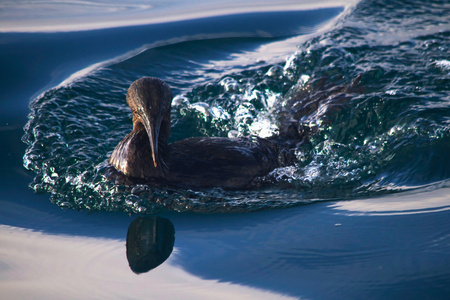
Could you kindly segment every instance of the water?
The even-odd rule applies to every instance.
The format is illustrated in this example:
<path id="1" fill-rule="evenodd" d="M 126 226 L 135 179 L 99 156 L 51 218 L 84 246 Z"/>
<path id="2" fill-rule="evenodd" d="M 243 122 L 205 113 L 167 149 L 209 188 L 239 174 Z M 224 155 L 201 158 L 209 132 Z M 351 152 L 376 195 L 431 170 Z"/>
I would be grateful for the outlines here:
<path id="1" fill-rule="evenodd" d="M 303 34 L 339 13 L 343 9 L 323 9 L 310 12 L 266 13 L 234 16 L 236 25 L 244 18 L 249 26 L 241 32 L 249 38 L 232 37 L 232 33 L 168 44 L 147 46 L 138 52 L 105 63 L 42 94 L 31 103 L 30 120 L 25 128 L 24 141 L 29 145 L 24 157 L 24 166 L 37 174 L 31 186 L 36 192 L 50 192 L 52 201 L 60 206 L 80 209 L 115 210 L 130 212 L 155 212 L 162 208 L 184 211 L 245 211 L 289 206 L 316 201 L 365 197 L 408 190 L 448 180 L 450 173 L 450 162 L 447 158 L 450 142 L 449 111 L 449 73 L 446 65 L 449 42 L 448 32 L 442 29 L 449 24 L 447 18 L 432 10 L 425 14 L 434 22 L 426 20 L 409 24 L 410 17 L 401 22 L 393 14 L 416 15 L 426 9 L 418 2 L 394 10 L 378 11 L 380 6 L 362 3 L 331 30 L 291 48 L 293 29 L 300 28 L 296 34 Z M 269 136 L 277 133 L 284 119 L 292 119 L 313 133 L 308 144 L 297 146 L 296 154 L 300 162 L 294 166 L 277 169 L 260 180 L 263 188 L 257 190 L 232 192 L 218 189 L 192 190 L 161 189 L 143 185 L 133 187 L 119 186 L 108 181 L 103 174 L 108 158 L 118 141 L 131 130 L 130 113 L 124 99 L 129 83 L 145 75 L 157 76 L 167 81 L 176 95 L 172 115 L 172 141 L 192 136 Z M 270 48 L 276 46 L 286 48 L 287 58 L 272 63 L 259 56 L 262 47 Z M 261 28 L 251 34 L 245 32 L 265 19 L 281 19 L 284 27 Z"/>
<path id="2" fill-rule="evenodd" d="M 0 292 L 5 299 L 101 299 L 108 298 L 275 299 L 446 298 L 450 292 L 449 169 L 449 84 L 450 6 L 444 1 L 396 1 L 362 1 L 354 6 L 348 4 L 305 3 L 292 8 L 287 0 L 283 10 L 268 6 L 242 9 L 243 15 L 224 9 L 219 0 L 200 16 L 192 14 L 185 18 L 166 7 L 160 7 L 171 23 L 148 22 L 143 26 L 115 28 L 119 25 L 144 24 L 140 16 L 153 13 L 151 8 L 129 3 L 131 10 L 115 10 L 118 23 L 104 22 L 105 14 L 78 31 L 64 32 L 79 21 L 58 24 L 59 33 L 28 33 L 26 21 L 20 32 L 1 33 L 0 140 L 6 142 L 0 149 Z M 296 148 L 299 164 L 279 169 L 260 179 L 260 188 L 244 191 L 226 191 L 219 189 L 186 190 L 139 185 L 130 187 L 117 185 L 104 179 L 105 163 L 118 141 L 131 130 L 131 115 L 124 100 L 127 87 L 138 77 L 152 75 L 166 80 L 174 91 L 172 141 L 191 136 L 271 135 L 290 118 L 312 133 L 309 142 Z M 127 230 L 139 213 L 140 217 L 156 213 L 175 229 L 175 241 L 168 259 L 151 271 L 136 276 L 127 262 Z M 154 230 L 158 238 L 173 243 L 173 235 Z M 46 31 L 46 21 L 59 23 L 49 18 L 37 28 Z M 102 7 L 102 2 L 89 2 L 91 7 Z M 0 22 L 17 22 L 11 17 Z M 151 230 L 142 232 L 142 241 Z M 128 13 L 137 17 L 130 22 Z"/>

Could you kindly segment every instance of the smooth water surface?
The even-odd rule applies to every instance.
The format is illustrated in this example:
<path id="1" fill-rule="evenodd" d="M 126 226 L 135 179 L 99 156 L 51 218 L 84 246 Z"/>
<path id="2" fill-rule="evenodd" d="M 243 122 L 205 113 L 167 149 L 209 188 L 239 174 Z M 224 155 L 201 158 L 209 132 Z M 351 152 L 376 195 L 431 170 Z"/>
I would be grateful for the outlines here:
<path id="1" fill-rule="evenodd" d="M 113 2 L 110 12 L 97 14 L 106 5 L 100 1 L 87 3 L 97 18 L 88 27 L 65 33 L 77 20 L 55 33 L 26 33 L 27 21 L 21 30 L 2 30 L 0 56 L 2 68 L 0 88 L 1 189 L 0 200 L 0 293 L 3 299 L 103 299 L 107 298 L 196 299 L 400 299 L 445 299 L 450 293 L 449 221 L 450 73 L 448 50 L 450 45 L 450 6 L 444 1 L 362 1 L 354 5 L 313 3 L 292 7 L 289 1 L 258 7 L 250 5 L 238 12 L 225 9 L 226 4 L 217 2 L 199 16 L 159 7 L 168 17 L 165 21 L 143 22 L 140 17 L 156 11 L 132 1 L 127 8 Z M 260 180 L 260 188 L 246 191 L 226 191 L 218 189 L 187 190 L 146 186 L 122 186 L 104 179 L 105 162 L 119 140 L 131 130 L 131 115 L 124 99 L 129 83 L 142 76 L 157 76 L 167 81 L 174 90 L 172 141 L 191 136 L 275 135 L 286 119 L 293 120 L 311 132 L 309 142 L 296 148 L 297 165 L 278 169 Z M 137 275 L 131 254 L 134 248 L 156 261 L 157 268 Z M 133 230 L 137 214 L 147 220 L 142 230 Z M 117 18 L 117 22 L 104 22 L 110 13 Z M 47 1 L 57 12 L 63 6 Z M 51 22 L 51 14 L 42 17 Z M 113 26 L 145 24 L 132 27 Z M 174 5 L 181 10 L 186 4 Z"/>

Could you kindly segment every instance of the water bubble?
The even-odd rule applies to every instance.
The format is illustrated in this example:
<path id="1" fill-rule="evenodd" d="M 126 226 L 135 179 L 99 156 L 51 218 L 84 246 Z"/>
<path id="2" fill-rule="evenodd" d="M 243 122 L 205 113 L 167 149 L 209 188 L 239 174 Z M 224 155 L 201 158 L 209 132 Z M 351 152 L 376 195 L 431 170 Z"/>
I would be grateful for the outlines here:
<path id="1" fill-rule="evenodd" d="M 304 75 L 306 74 L 302 75 L 301 76 L 298 82 L 299 85 L 303 86 L 310 80 L 310 76 L 308 75 Z"/>
<path id="2" fill-rule="evenodd" d="M 261 137 L 268 137 L 272 136 L 277 133 L 278 129 L 279 128 L 275 125 L 277 124 L 272 123 L 270 119 L 262 117 L 261 118 L 259 117 L 258 119 L 249 126 L 249 130 L 254 134 Z"/>
<path id="3" fill-rule="evenodd" d="M 298 179 L 297 172 L 297 168 L 294 166 L 286 166 L 288 167 L 284 167 L 278 168 L 273 171 L 272 171 L 270 175 L 275 177 L 274 178 L 278 181 L 286 181 L 290 183 Z"/>
<path id="4" fill-rule="evenodd" d="M 230 130 L 228 133 L 228 137 L 231 138 L 236 138 L 242 136 L 242 135 L 239 131 L 235 130 Z"/>
<path id="5" fill-rule="evenodd" d="M 209 105 L 210 104 L 208 104 L 204 102 L 198 102 L 190 105 L 189 108 L 198 112 L 204 115 L 205 116 L 209 117 L 213 114 Z"/>
<path id="6" fill-rule="evenodd" d="M 255 114 L 255 110 L 254 106 L 250 103 L 249 102 L 245 102 L 240 104 L 235 113 L 235 119 L 238 124 L 251 124 L 254 118 Z"/>
<path id="7" fill-rule="evenodd" d="M 311 165 L 305 169 L 305 175 L 303 179 L 308 182 L 312 183 L 313 182 L 318 178 L 319 178 L 321 174 L 320 169 L 321 165 Z"/>
<path id="8" fill-rule="evenodd" d="M 217 119 L 228 120 L 230 119 L 230 115 L 221 107 L 219 106 L 215 106 L 213 107 L 212 107 L 210 111 L 211 111 L 213 117 Z"/>
<path id="9" fill-rule="evenodd" d="M 284 74 L 284 68 L 278 65 L 274 65 L 276 66 L 271 67 L 266 74 L 267 76 L 271 77 L 282 78 Z"/>
<path id="10" fill-rule="evenodd" d="M 243 97 L 243 100 L 249 102 L 253 104 L 256 108 L 261 109 L 265 106 L 265 98 L 263 92 L 260 91 L 256 89 L 247 89 Z"/>
<path id="11" fill-rule="evenodd" d="M 396 125 L 390 129 L 388 133 L 388 134 L 392 136 L 392 135 L 396 135 L 402 132 L 403 132 L 403 128 L 401 126 L 397 125 Z"/>
<path id="12" fill-rule="evenodd" d="M 190 103 L 187 97 L 179 95 L 178 95 L 174 97 L 172 101 L 172 106 L 175 107 L 189 107 Z"/>
<path id="13" fill-rule="evenodd" d="M 394 90 L 387 90 L 385 93 L 389 95 L 396 95 L 397 94 L 397 90 L 393 89 Z"/>
<path id="14" fill-rule="evenodd" d="M 240 86 L 239 84 L 234 78 L 230 77 L 224 77 L 219 83 L 222 87 L 223 85 L 224 90 L 228 92 L 239 92 L 240 88 Z"/>

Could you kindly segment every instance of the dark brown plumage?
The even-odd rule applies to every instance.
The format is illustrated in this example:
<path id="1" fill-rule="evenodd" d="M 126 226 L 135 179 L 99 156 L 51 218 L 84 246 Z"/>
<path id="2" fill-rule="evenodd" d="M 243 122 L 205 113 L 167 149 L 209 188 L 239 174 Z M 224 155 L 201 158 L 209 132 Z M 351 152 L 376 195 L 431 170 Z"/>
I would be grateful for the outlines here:
<path id="1" fill-rule="evenodd" d="M 168 144 L 168 140 L 170 132 L 170 113 L 172 94 L 168 85 L 163 80 L 147 77 L 136 80 L 130 87 L 127 94 L 127 102 L 133 114 L 133 130 L 117 145 L 110 158 L 109 163 L 128 177 L 134 178 L 146 181 L 161 181 L 178 185 L 193 187 L 246 188 L 255 177 L 263 176 L 283 164 L 278 157 L 285 152 L 275 139 L 265 139 L 257 137 L 228 138 L 216 137 L 200 137 L 190 138 Z"/>

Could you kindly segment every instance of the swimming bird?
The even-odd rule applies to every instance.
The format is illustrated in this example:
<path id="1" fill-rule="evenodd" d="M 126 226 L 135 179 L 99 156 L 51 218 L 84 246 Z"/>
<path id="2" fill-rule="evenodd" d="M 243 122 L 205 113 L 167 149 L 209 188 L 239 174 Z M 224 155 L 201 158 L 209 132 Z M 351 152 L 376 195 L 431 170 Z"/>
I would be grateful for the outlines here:
<path id="1" fill-rule="evenodd" d="M 114 150 L 109 160 L 110 165 L 128 177 L 142 181 L 156 181 L 189 187 L 218 187 L 230 189 L 246 188 L 256 178 L 267 174 L 276 168 L 292 162 L 292 157 L 278 138 L 267 139 L 254 136 L 234 138 L 216 137 L 192 137 L 168 144 L 171 127 L 170 114 L 171 109 L 172 93 L 168 84 L 160 79 L 152 77 L 144 77 L 133 82 L 129 88 L 126 96 L 126 100 L 132 112 L 133 130 L 121 140 Z"/>

